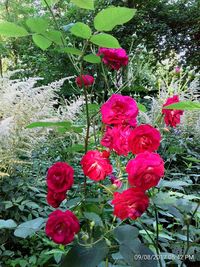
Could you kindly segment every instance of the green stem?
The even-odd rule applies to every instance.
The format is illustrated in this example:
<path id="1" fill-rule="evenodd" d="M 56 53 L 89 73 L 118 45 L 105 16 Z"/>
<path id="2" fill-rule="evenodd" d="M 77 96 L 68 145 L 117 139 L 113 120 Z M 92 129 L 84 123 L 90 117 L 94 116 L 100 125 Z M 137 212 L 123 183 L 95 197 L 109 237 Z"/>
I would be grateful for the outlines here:
<path id="1" fill-rule="evenodd" d="M 187 254 L 190 247 L 190 242 L 189 238 L 190 234 L 190 225 L 194 216 L 198 209 L 200 205 L 200 201 L 197 205 L 197 206 L 191 216 L 189 220 L 187 220 L 187 235 L 186 233 L 187 237 L 186 235 L 187 240 L 186 242 L 187 246 L 186 244 L 186 249 L 183 255 L 183 259 L 184 259 Z M 184 262 L 183 260 L 181 264 L 180 267 L 182 267 L 184 263 Z"/>

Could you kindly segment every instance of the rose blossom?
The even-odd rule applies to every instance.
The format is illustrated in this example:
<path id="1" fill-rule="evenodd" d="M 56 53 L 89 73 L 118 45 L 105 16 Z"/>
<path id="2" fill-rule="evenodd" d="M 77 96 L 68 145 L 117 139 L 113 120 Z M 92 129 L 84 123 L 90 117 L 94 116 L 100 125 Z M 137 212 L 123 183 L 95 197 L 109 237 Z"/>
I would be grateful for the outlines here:
<path id="1" fill-rule="evenodd" d="M 128 180 L 131 186 L 134 186 L 142 189 L 143 190 L 147 190 L 157 185 L 160 179 L 160 178 L 164 176 L 164 164 L 163 160 L 160 156 L 159 154 L 153 153 L 152 153 L 145 151 L 145 152 L 138 154 L 135 159 L 130 160 L 127 165 L 126 167 L 126 171 L 128 174 Z"/>
<path id="2" fill-rule="evenodd" d="M 107 157 L 108 155 L 105 156 L 105 154 L 104 152 L 100 152 L 96 150 L 90 150 L 84 155 L 80 163 L 81 163 L 84 174 L 90 178 L 92 180 L 97 181 L 104 180 L 107 175 L 111 173 L 112 173 L 112 167 L 108 158 Z"/>
<path id="3" fill-rule="evenodd" d="M 93 85 L 94 83 L 94 78 L 90 75 L 81 75 L 83 76 L 76 77 L 76 83 L 78 87 L 82 88 L 84 85 L 86 88 Z"/>
<path id="4" fill-rule="evenodd" d="M 56 193 L 66 192 L 66 191 L 72 187 L 74 180 L 73 175 L 74 177 L 74 171 L 72 167 L 71 166 L 64 162 L 58 162 L 54 164 L 48 169 L 47 178 L 47 185 L 49 189 Z"/>
<path id="5" fill-rule="evenodd" d="M 107 126 L 106 131 L 101 141 L 101 144 L 106 147 L 107 147 L 112 150 L 113 149 L 118 155 L 122 155 L 127 156 L 130 151 L 128 144 L 128 138 L 130 135 L 132 131 L 133 130 L 129 127 L 131 126 L 116 125 L 118 126 L 111 127 Z"/>
<path id="6" fill-rule="evenodd" d="M 114 206 L 114 215 L 121 219 L 122 220 L 129 218 L 133 219 L 134 220 L 141 216 L 147 208 L 149 204 L 149 200 L 147 195 L 141 189 L 137 188 L 129 188 L 121 193 L 117 192 L 114 193 L 114 200 L 113 198 L 112 203 Z"/>
<path id="7" fill-rule="evenodd" d="M 45 227 L 46 235 L 48 236 L 56 243 L 65 245 L 70 243 L 74 240 L 74 235 L 78 233 L 80 229 L 79 222 L 77 218 L 72 212 L 68 210 L 64 212 L 60 210 L 56 210 L 50 214 L 46 224 L 46 229 Z"/>
<path id="8" fill-rule="evenodd" d="M 51 206 L 55 208 L 58 208 L 63 200 L 66 198 L 66 193 L 65 191 L 60 193 L 55 193 L 54 191 L 50 190 L 48 190 L 47 199 L 47 203 Z"/>
<path id="9" fill-rule="evenodd" d="M 114 94 L 101 106 L 102 122 L 106 124 L 115 124 L 113 125 L 120 124 L 128 124 L 131 126 L 135 127 L 137 124 L 136 118 L 138 114 L 138 109 L 136 101 L 131 97 L 129 96 L 124 96 L 120 94 Z"/>
<path id="10" fill-rule="evenodd" d="M 121 183 L 120 179 L 116 178 L 112 173 L 109 177 L 110 177 L 110 180 L 113 185 L 117 188 L 121 188 L 122 186 L 122 181 Z"/>
<path id="11" fill-rule="evenodd" d="M 175 95 L 172 97 L 167 99 L 167 100 L 163 106 L 162 113 L 163 115 L 164 113 L 164 120 L 166 125 L 168 126 L 175 127 L 179 124 L 180 124 L 180 116 L 183 115 L 183 111 L 181 110 L 164 109 L 165 106 L 171 105 L 171 104 L 180 102 L 179 99 L 180 98 L 176 95 Z"/>
<path id="12" fill-rule="evenodd" d="M 160 144 L 161 138 L 160 132 L 155 128 L 150 125 L 146 124 L 143 124 L 133 129 L 128 139 L 129 147 L 133 154 L 137 154 L 141 153 L 145 151 L 153 152 L 158 149 Z"/>
<path id="13" fill-rule="evenodd" d="M 112 48 L 100 48 L 98 52 L 99 57 L 100 56 L 103 56 L 102 60 L 104 64 L 108 65 L 111 69 L 118 70 L 123 66 L 126 66 L 128 63 L 128 55 L 127 55 L 125 50 L 121 48 L 116 49 Z"/>

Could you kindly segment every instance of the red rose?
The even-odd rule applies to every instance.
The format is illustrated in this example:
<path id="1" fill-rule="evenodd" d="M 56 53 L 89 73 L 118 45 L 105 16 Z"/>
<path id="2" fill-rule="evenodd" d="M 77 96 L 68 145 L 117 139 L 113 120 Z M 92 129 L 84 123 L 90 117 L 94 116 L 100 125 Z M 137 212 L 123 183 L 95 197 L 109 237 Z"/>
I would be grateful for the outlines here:
<path id="1" fill-rule="evenodd" d="M 119 94 L 113 94 L 101 107 L 102 119 L 103 123 L 108 124 L 115 124 L 113 125 L 120 124 L 128 124 L 131 126 L 135 127 L 137 124 L 136 118 L 138 114 L 138 109 L 136 101 L 132 98 L 128 96 L 124 96 Z"/>
<path id="2" fill-rule="evenodd" d="M 74 171 L 72 167 L 66 163 L 64 162 L 57 162 L 50 167 L 47 174 L 47 184 L 48 188 L 52 190 L 53 192 L 58 193 L 65 192 L 72 187 L 74 180 L 73 175 L 74 177 Z"/>
<path id="3" fill-rule="evenodd" d="M 164 164 L 163 160 L 160 156 L 160 155 L 155 153 L 151 153 L 146 151 L 137 155 L 136 158 L 129 161 L 126 167 L 126 171 L 128 174 L 128 179 L 131 186 L 134 186 L 142 189 L 143 190 L 147 190 L 157 185 L 160 179 L 160 178 L 164 176 Z"/>
<path id="4" fill-rule="evenodd" d="M 80 229 L 79 222 L 77 218 L 72 212 L 68 210 L 64 212 L 60 210 L 56 210 L 50 214 L 46 224 L 46 235 L 50 237 L 55 243 L 64 245 L 68 244 L 72 242 L 74 238 L 74 235 L 78 233 Z"/>
<path id="5" fill-rule="evenodd" d="M 84 85 L 86 88 L 93 85 L 94 83 L 94 78 L 90 75 L 81 75 L 83 76 L 76 77 L 76 83 L 78 87 L 82 88 Z"/>
<path id="6" fill-rule="evenodd" d="M 171 105 L 171 104 L 180 102 L 179 99 L 180 98 L 176 95 L 175 95 L 172 97 L 167 99 L 166 103 L 163 105 L 162 114 L 164 114 L 164 120 L 166 125 L 168 126 L 175 127 L 179 124 L 180 124 L 180 116 L 183 115 L 183 111 L 181 110 L 164 109 L 165 106 Z"/>
<path id="7" fill-rule="evenodd" d="M 97 181 L 104 180 L 107 175 L 112 173 L 112 167 L 108 158 L 105 155 L 103 151 L 102 153 L 96 150 L 90 150 L 92 151 L 88 151 L 83 157 L 81 161 L 81 163 L 83 170 L 84 174 L 90 178 L 92 180 Z"/>
<path id="8" fill-rule="evenodd" d="M 102 60 L 104 64 L 108 65 L 111 69 L 118 70 L 123 66 L 126 66 L 128 63 L 128 55 L 127 55 L 125 50 L 121 48 L 117 49 L 105 48 L 100 48 L 98 54 L 99 56 L 103 56 L 103 58 Z"/>
<path id="9" fill-rule="evenodd" d="M 131 126 L 116 125 L 118 126 L 111 127 L 107 127 L 106 130 L 106 131 L 101 141 L 101 144 L 104 146 L 109 148 L 110 149 L 115 151 L 118 155 L 122 155 L 127 156 L 127 155 L 130 151 L 128 144 L 128 138 L 130 135 L 132 131 L 133 130 L 129 127 Z"/>
<path id="10" fill-rule="evenodd" d="M 48 190 L 47 199 L 47 203 L 51 206 L 55 208 L 58 208 L 63 200 L 66 198 L 66 193 L 65 191 L 60 193 L 55 193 L 54 191 L 50 190 Z"/>
<path id="11" fill-rule="evenodd" d="M 134 220 L 141 216 L 147 208 L 149 204 L 149 200 L 147 195 L 141 189 L 137 188 L 129 188 L 121 193 L 117 192 L 114 193 L 114 200 L 113 198 L 112 203 L 114 206 L 114 215 L 121 219 L 122 220 L 129 218 L 133 219 Z"/>
<path id="12" fill-rule="evenodd" d="M 137 154 L 141 153 L 145 151 L 153 152 L 158 149 L 159 145 L 160 145 L 161 137 L 160 132 L 155 128 L 150 125 L 146 124 L 142 125 L 141 125 L 132 130 L 131 134 L 130 134 L 128 142 L 129 143 L 129 147 L 133 154 Z"/>

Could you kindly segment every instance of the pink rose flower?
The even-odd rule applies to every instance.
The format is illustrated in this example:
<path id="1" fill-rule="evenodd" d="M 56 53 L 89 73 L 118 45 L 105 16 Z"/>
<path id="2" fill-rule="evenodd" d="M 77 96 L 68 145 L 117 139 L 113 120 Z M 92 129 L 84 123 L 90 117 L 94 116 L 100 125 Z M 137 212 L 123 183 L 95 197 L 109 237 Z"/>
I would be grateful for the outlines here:
<path id="1" fill-rule="evenodd" d="M 80 163 L 81 163 L 84 174 L 87 176 L 92 180 L 97 181 L 103 180 L 107 177 L 106 176 L 112 173 L 112 167 L 109 160 L 105 154 L 104 152 L 100 152 L 96 150 L 90 150 L 84 155 Z"/>
<path id="2" fill-rule="evenodd" d="M 98 52 L 99 57 L 100 56 L 103 56 L 103 58 L 102 60 L 104 64 L 108 65 L 111 69 L 118 70 L 123 66 L 126 66 L 128 63 L 128 55 L 127 55 L 125 50 L 121 48 L 116 49 L 106 48 L 100 48 Z"/>
<path id="3" fill-rule="evenodd" d="M 77 218 L 72 212 L 68 210 L 64 212 L 60 210 L 56 210 L 50 214 L 46 224 L 46 229 L 45 227 L 46 235 L 48 236 L 56 243 L 65 245 L 70 243 L 74 240 L 74 236 L 78 233 L 80 229 L 79 222 Z"/>
<path id="4" fill-rule="evenodd" d="M 114 215 L 121 219 L 122 220 L 129 218 L 134 220 L 141 216 L 148 207 L 149 203 L 149 199 L 147 195 L 139 188 L 129 188 L 121 193 L 117 192 L 114 193 L 114 198 L 111 203 L 114 205 Z"/>
<path id="5" fill-rule="evenodd" d="M 74 182 L 74 171 L 72 167 L 65 162 L 58 162 L 54 164 L 48 169 L 47 178 L 47 185 L 50 190 L 56 193 L 58 193 L 65 192 L 71 188 Z"/>
<path id="6" fill-rule="evenodd" d="M 128 180 L 131 186 L 133 186 L 141 189 L 145 191 L 157 185 L 160 180 L 164 175 L 164 162 L 160 155 L 155 153 L 151 153 L 146 151 L 143 153 L 141 153 L 136 156 L 136 158 L 129 161 L 126 167 L 126 171 L 128 174 Z"/>
<path id="7" fill-rule="evenodd" d="M 118 155 L 122 155 L 127 156 L 130 151 L 128 143 L 128 139 L 132 131 L 132 130 L 129 125 L 125 126 L 121 125 L 117 125 L 113 127 L 108 126 L 106 129 L 106 131 L 101 141 L 101 144 L 106 147 L 107 147 L 111 150 L 114 150 Z"/>
<path id="8" fill-rule="evenodd" d="M 76 77 L 76 83 L 78 87 L 82 88 L 84 85 L 87 89 L 90 85 L 91 87 L 94 83 L 94 78 L 90 75 L 81 75 L 83 76 Z"/>
<path id="9" fill-rule="evenodd" d="M 138 114 L 138 109 L 136 101 L 131 97 L 127 96 L 124 96 L 120 94 L 114 94 L 101 106 L 102 122 L 106 124 L 115 124 L 113 125 L 120 124 L 128 124 L 131 126 L 135 127 L 137 124 L 136 118 Z"/>
<path id="10" fill-rule="evenodd" d="M 133 154 L 137 154 L 141 153 L 145 151 L 153 152 L 158 149 L 160 144 L 161 138 L 160 132 L 155 128 L 150 125 L 146 124 L 142 124 L 144 125 L 141 125 L 132 130 L 131 134 L 130 134 L 128 142 L 129 142 L 129 147 Z"/>
<path id="11" fill-rule="evenodd" d="M 47 199 L 47 203 L 51 206 L 55 208 L 58 208 L 64 199 L 66 199 L 66 194 L 65 190 L 64 192 L 57 193 L 51 190 L 48 190 Z"/>
<path id="12" fill-rule="evenodd" d="M 180 118 L 182 114 L 183 116 L 183 111 L 181 110 L 168 109 L 164 109 L 164 107 L 172 104 L 180 102 L 179 99 L 180 98 L 176 95 L 175 95 L 172 97 L 167 99 L 167 100 L 163 106 L 162 113 L 163 115 L 164 113 L 164 120 L 166 125 L 168 126 L 175 127 L 179 124 L 180 124 Z"/>

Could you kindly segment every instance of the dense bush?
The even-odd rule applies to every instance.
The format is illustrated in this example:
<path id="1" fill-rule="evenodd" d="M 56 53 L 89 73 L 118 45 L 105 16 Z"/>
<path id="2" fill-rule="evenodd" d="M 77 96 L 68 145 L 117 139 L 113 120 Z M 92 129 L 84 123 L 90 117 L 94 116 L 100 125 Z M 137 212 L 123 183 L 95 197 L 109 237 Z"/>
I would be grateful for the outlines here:
<path id="1" fill-rule="evenodd" d="M 195 69 L 184 69 L 177 65 L 177 59 L 156 62 L 155 53 L 148 53 L 142 42 L 134 49 L 134 39 L 121 43 L 124 48 L 130 47 L 129 51 L 122 48 L 113 34 L 128 30 L 127 22 L 131 22 L 136 13 L 136 9 L 112 6 L 101 10 L 110 2 L 99 2 L 99 8 L 94 9 L 94 1 L 73 0 L 68 3 L 64 1 L 43 0 L 43 8 L 38 2 L 35 9 L 29 9 L 31 1 L 22 6 L 23 19 L 20 19 L 20 9 L 13 10 L 9 21 L 0 22 L 0 33 L 5 46 L 15 45 L 15 67 L 31 68 L 29 74 L 25 71 L 15 79 L 5 75 L 0 81 L 1 98 L 0 103 L 0 152 L 0 186 L 0 265 L 5 266 L 70 266 L 74 267 L 165 266 L 190 266 L 200 261 L 199 256 L 199 174 L 200 128 L 199 79 Z M 41 85 L 41 78 L 30 78 L 31 74 L 40 74 L 48 85 Z M 69 11 L 67 24 L 65 24 L 65 6 Z M 58 94 L 61 87 L 68 100 Z M 42 12 L 42 17 L 35 13 L 36 9 Z M 38 66 L 37 70 L 33 71 L 33 66 Z M 84 19 L 77 22 L 79 17 Z M 22 62 L 18 61 L 19 54 Z M 27 55 L 27 49 L 31 55 Z"/>

